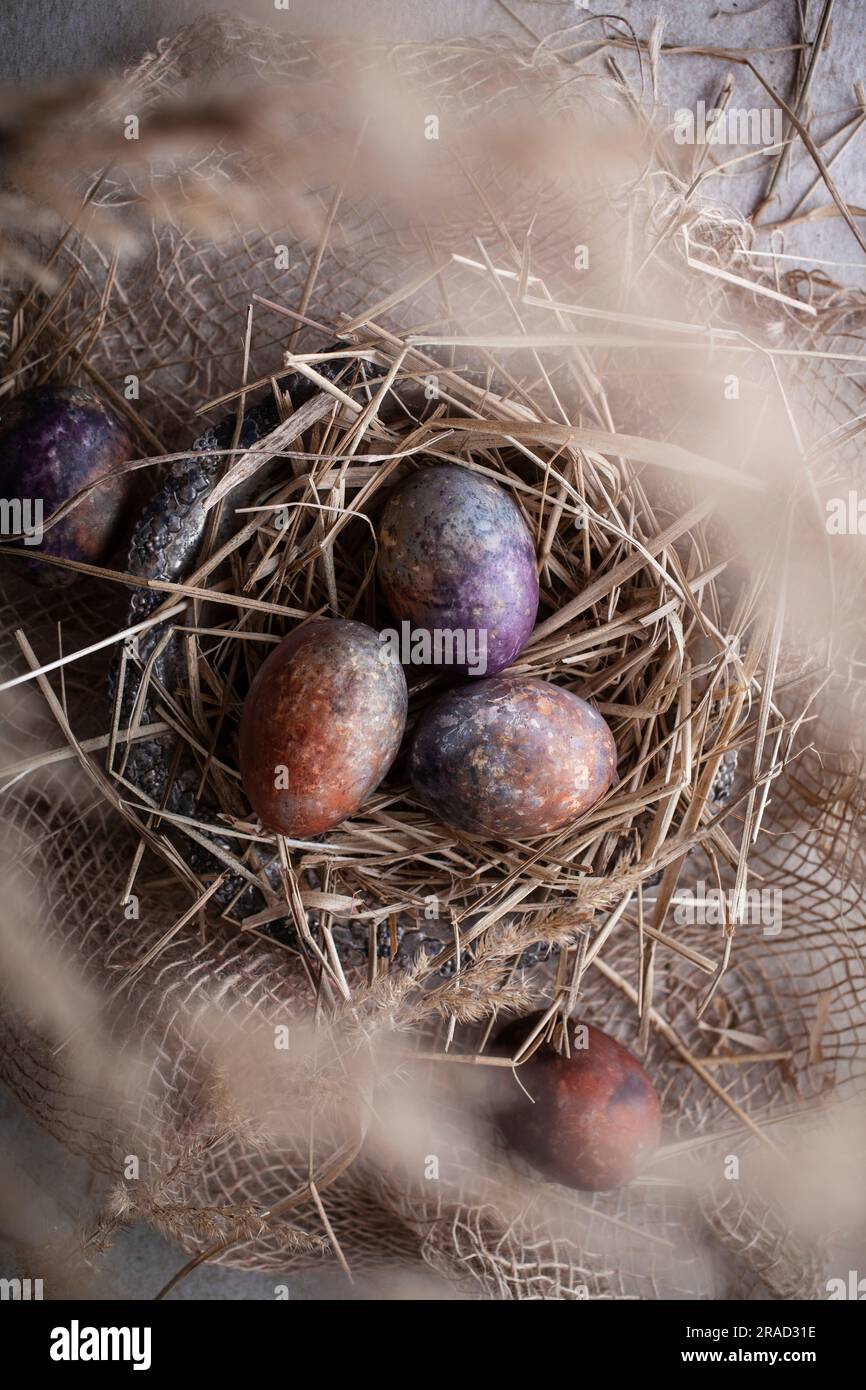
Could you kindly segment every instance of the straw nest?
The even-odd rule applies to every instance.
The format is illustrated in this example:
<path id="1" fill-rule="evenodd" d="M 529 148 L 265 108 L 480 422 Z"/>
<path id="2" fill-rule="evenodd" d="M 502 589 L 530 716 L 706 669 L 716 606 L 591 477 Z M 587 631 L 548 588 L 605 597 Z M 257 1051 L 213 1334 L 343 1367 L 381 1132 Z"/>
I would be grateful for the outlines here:
<path id="1" fill-rule="evenodd" d="M 149 587 L 163 601 L 127 635 L 115 676 L 103 793 L 137 829 L 195 900 L 182 922 L 210 902 L 236 927 L 283 941 L 333 1000 L 352 1001 L 362 962 L 369 985 L 411 960 L 408 1023 L 442 1016 L 449 1028 L 525 1008 L 539 993 L 526 968 L 546 958 L 555 964 L 549 1020 L 568 1013 L 586 972 L 621 919 L 633 939 L 640 1016 L 649 1019 L 654 948 L 660 942 L 706 974 L 702 1013 L 723 975 L 734 923 L 714 957 L 684 945 L 660 927 L 686 857 L 700 846 L 720 887 L 720 868 L 746 869 L 744 840 L 725 829 L 748 805 L 752 836 L 758 831 L 768 782 L 783 769 L 801 720 L 781 714 L 757 672 L 773 638 L 761 606 L 767 571 L 749 581 L 733 550 L 732 534 L 711 521 L 719 482 L 741 487 L 741 475 L 679 446 L 562 424 L 550 414 L 566 415 L 570 386 L 545 379 L 553 408 L 549 414 L 521 382 L 447 366 L 412 341 L 374 327 L 374 310 L 349 325 L 311 325 L 340 344 L 326 352 L 284 353 L 285 366 L 311 380 L 318 393 L 295 414 L 276 372 L 199 406 L 199 413 L 242 410 L 263 389 L 274 391 L 284 422 L 248 451 L 224 450 L 219 481 L 210 489 L 205 546 L 180 580 L 144 579 L 136 571 L 98 571 L 133 590 Z M 456 461 L 498 481 L 518 503 L 536 543 L 541 596 L 538 625 L 509 672 L 555 681 L 596 704 L 614 732 L 619 758 L 617 782 L 580 820 L 556 833 L 518 843 L 460 834 L 444 826 L 416 801 L 403 775 L 402 758 L 357 814 L 316 842 L 275 836 L 250 817 L 236 765 L 236 724 L 250 679 L 273 645 L 300 622 L 322 615 L 359 619 L 378 629 L 392 624 L 375 582 L 377 520 L 390 487 L 408 472 L 434 461 Z M 158 804 L 127 775 L 128 747 L 152 739 L 164 745 L 168 779 Z M 448 672 L 410 667 L 407 737 L 427 704 L 454 680 Z M 168 642 L 180 643 L 182 676 L 171 690 L 156 679 L 157 659 Z M 173 778 L 193 768 L 197 800 L 193 816 L 172 810 Z M 770 769 L 733 779 L 736 765 L 760 769 L 770 722 L 774 741 Z M 221 512 L 237 511 L 228 540 L 213 541 Z M 317 369 L 337 357 L 344 367 L 335 383 Z M 123 900 L 134 888 L 141 859 L 136 854 Z M 644 889 L 659 888 L 645 911 Z"/>

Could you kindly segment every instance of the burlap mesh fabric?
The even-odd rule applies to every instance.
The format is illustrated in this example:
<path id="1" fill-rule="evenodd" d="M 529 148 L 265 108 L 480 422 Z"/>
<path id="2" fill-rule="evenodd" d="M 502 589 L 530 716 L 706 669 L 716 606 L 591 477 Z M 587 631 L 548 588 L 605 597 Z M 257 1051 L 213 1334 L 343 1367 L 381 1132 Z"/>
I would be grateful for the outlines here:
<path id="1" fill-rule="evenodd" d="M 3 1078 L 47 1129 L 115 1181 L 129 1152 L 139 1155 L 146 1171 L 163 1169 L 213 1128 L 213 1077 L 199 1070 L 197 1026 L 217 1002 L 223 1015 L 267 1030 L 312 1010 L 316 996 L 294 956 L 213 916 L 190 922 L 147 959 L 183 909 L 167 890 L 150 894 L 139 921 L 125 918 L 121 900 L 137 838 L 72 759 L 11 780 L 3 798 L 4 837 L 26 913 L 18 928 L 44 940 L 46 969 L 70 971 L 96 1015 L 103 1049 L 77 1048 L 75 1027 L 45 1026 L 13 993 L 2 1014 Z M 666 1144 L 681 1145 L 679 1182 L 642 1180 L 610 1195 L 555 1193 L 544 1209 L 503 1210 L 496 1201 L 496 1177 L 505 1155 L 489 1153 L 482 1191 L 471 1136 L 441 1110 L 439 1178 L 433 1183 L 388 1171 L 361 1152 L 322 1194 L 329 1223 L 350 1268 L 426 1263 L 465 1296 L 494 1298 L 823 1297 L 826 1253 L 761 1186 L 706 1180 L 733 1144 L 745 1165 L 755 1145 L 716 1093 L 651 1028 L 647 1065 L 663 1082 Z M 739 928 L 722 986 L 703 1022 L 695 1019 L 699 985 L 678 959 L 659 956 L 654 1000 L 685 1047 L 699 1056 L 712 1038 L 704 1025 L 733 1029 L 781 1056 L 725 1072 L 728 1097 L 760 1127 L 785 1120 L 799 1137 L 820 1122 L 823 1101 L 856 1098 L 862 1085 L 864 1041 L 862 778 L 855 741 L 833 739 L 819 702 L 808 749 L 774 785 L 752 866 L 783 894 L 784 931 L 768 937 L 755 924 Z M 292 306 L 300 302 L 310 258 L 291 244 L 288 269 L 274 269 L 279 233 L 271 230 L 215 242 L 153 218 L 143 250 L 119 273 L 115 304 L 88 356 L 95 369 L 117 385 L 127 369 L 142 376 L 142 414 L 167 450 L 183 448 L 195 435 L 190 409 L 235 386 L 248 302 L 254 292 Z M 276 37 L 240 21 L 218 18 L 199 22 L 143 61 L 130 76 L 137 112 L 206 78 L 214 90 L 253 75 L 263 84 L 339 83 L 356 51 Z M 365 311 L 430 266 L 426 228 L 351 186 L 340 200 L 306 313 L 325 322 Z M 514 94 L 563 110 L 591 105 L 586 91 L 547 56 L 497 41 L 432 50 L 405 45 L 389 59 L 442 119 L 506 112 Z M 585 213 L 554 188 L 544 197 L 490 167 L 483 187 L 450 168 L 448 215 L 435 225 L 436 251 L 477 257 L 476 236 L 501 255 L 503 226 L 518 239 L 533 217 L 533 268 L 555 294 L 578 242 L 586 239 Z M 23 629 L 41 661 L 56 655 L 59 620 L 66 651 L 123 627 L 126 598 L 120 587 L 94 583 L 88 603 L 28 586 L 3 567 L 3 675 L 23 670 L 15 629 Z M 244 1203 L 267 1211 L 305 1180 L 304 1154 L 253 1142 L 241 1132 L 218 1137 L 178 1189 L 199 1207 Z M 5 765 L 62 743 L 56 720 L 31 684 L 4 695 Z M 64 698 L 76 739 L 105 734 L 109 652 L 67 667 Z M 859 412 L 833 365 L 798 362 L 798 386 L 812 398 L 816 438 Z M 278 1226 L 229 1245 L 217 1258 L 235 1267 L 281 1272 L 325 1256 L 287 1249 Z M 54 322 L 62 334 L 91 319 L 104 281 L 106 260 L 74 238 L 69 249 L 85 270 Z M 579 1004 L 613 1034 L 627 1036 L 635 1004 L 600 971 L 587 972 Z M 489 279 L 467 272 L 460 284 L 460 320 L 500 325 L 501 305 Z M 257 314 L 250 354 L 257 374 L 271 371 L 285 342 L 286 323 Z M 440 288 L 434 279 L 382 320 L 418 324 L 441 315 Z M 632 192 L 637 218 L 663 227 L 674 197 L 662 185 Z M 636 937 L 630 929 L 609 942 L 603 960 L 622 978 L 633 981 Z M 107 174 L 101 202 L 134 212 L 142 174 L 129 185 Z M 851 325 L 824 320 L 807 340 L 831 351 Z M 310 1198 L 291 1211 L 293 1225 L 320 1235 L 320 1213 Z M 686 925 L 677 934 L 700 953 L 708 929 Z M 298 130 L 329 119 L 318 107 L 298 114 Z M 731 228 L 707 214 L 706 233 L 723 242 Z M 232 172 L 236 156 L 221 147 L 208 163 Z M 193 1252 L 211 1242 L 193 1229 L 181 1237 Z M 706 303 L 717 307 L 726 290 L 711 282 Z M 150 190 L 173 173 L 157 166 Z M 327 211 L 331 190 L 312 200 Z M 856 480 L 856 446 L 846 461 Z"/>

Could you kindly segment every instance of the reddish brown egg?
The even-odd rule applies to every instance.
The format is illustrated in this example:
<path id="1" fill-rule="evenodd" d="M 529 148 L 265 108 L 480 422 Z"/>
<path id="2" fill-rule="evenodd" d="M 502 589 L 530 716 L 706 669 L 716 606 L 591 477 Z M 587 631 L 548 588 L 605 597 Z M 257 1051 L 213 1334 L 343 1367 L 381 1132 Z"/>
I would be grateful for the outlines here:
<path id="1" fill-rule="evenodd" d="M 518 839 L 551 832 L 577 819 L 603 795 L 613 780 L 617 760 L 614 739 L 603 717 L 586 702 L 564 688 L 535 678 L 500 675 L 447 692 L 426 711 L 418 724 L 409 759 L 409 774 L 417 796 L 447 824 L 466 832 Z"/>
<path id="2" fill-rule="evenodd" d="M 508 1072 L 497 1090 L 496 1121 L 512 1148 L 552 1181 L 581 1190 L 611 1190 L 632 1181 L 658 1146 L 660 1131 L 660 1106 L 655 1090 L 643 1067 L 625 1048 L 598 1028 L 569 1020 L 570 1056 L 560 1055 L 551 1044 L 545 1043 L 517 1070 L 523 1089 Z M 494 1049 L 498 1055 L 515 1056 L 542 1015 L 538 1014 L 510 1023 L 496 1038 Z"/>
<path id="3" fill-rule="evenodd" d="M 292 838 L 308 838 L 326 831 L 353 813 L 386 774 L 399 748 L 406 720 L 407 689 L 402 667 L 388 655 L 376 632 L 362 623 L 343 620 L 319 619 L 297 629 L 272 652 L 257 674 L 244 703 L 239 732 L 239 761 L 244 787 L 252 807 L 266 827 Z"/>

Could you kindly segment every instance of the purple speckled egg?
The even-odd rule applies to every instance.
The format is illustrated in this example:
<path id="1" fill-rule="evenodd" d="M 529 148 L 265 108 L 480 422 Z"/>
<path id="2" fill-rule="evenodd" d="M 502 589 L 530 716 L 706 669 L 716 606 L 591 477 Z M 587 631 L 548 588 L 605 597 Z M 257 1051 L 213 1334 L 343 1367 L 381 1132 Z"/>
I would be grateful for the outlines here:
<path id="1" fill-rule="evenodd" d="M 130 503 L 138 492 L 133 473 L 114 477 L 94 488 L 67 516 L 38 537 L 37 517 L 44 523 L 60 505 L 88 484 L 137 455 L 126 427 L 99 397 L 70 387 L 38 387 L 0 406 L 0 495 L 8 505 L 19 503 L 24 529 L 35 543 L 22 545 L 29 559 L 22 567 L 30 577 L 43 582 L 65 583 L 76 577 L 73 571 L 38 563 L 40 553 L 97 565 L 104 563 L 127 535 L 132 520 Z"/>
<path id="2" fill-rule="evenodd" d="M 519 1086 L 509 1072 L 497 1080 L 496 1122 L 512 1148 L 551 1180 L 580 1190 L 609 1191 L 628 1183 L 639 1173 L 659 1145 L 661 1116 L 658 1096 L 644 1068 L 620 1043 L 594 1026 L 569 1021 L 570 1055 L 559 1054 L 550 1043 L 543 1043 L 527 1061 L 518 1065 Z M 508 1024 L 497 1037 L 492 1051 L 497 1055 L 514 1057 L 543 1016 L 539 1014 Z"/>
<path id="3" fill-rule="evenodd" d="M 392 613 L 402 623 L 429 634 L 429 650 L 415 643 L 411 660 L 425 664 L 450 666 L 457 672 L 474 676 L 494 675 L 511 663 L 522 649 L 535 623 L 539 592 L 533 541 L 519 510 L 504 488 L 464 466 L 428 466 L 413 474 L 394 491 L 386 504 L 380 528 L 378 570 L 381 587 Z"/>
<path id="4" fill-rule="evenodd" d="M 401 665 L 389 657 L 377 633 L 363 623 L 338 619 L 317 619 L 297 629 L 273 650 L 257 673 L 244 704 L 239 731 L 240 771 L 248 800 L 264 825 L 286 836 L 303 839 L 323 833 L 353 813 L 387 773 L 399 748 L 406 721 L 408 690 Z"/>
<path id="5" fill-rule="evenodd" d="M 424 713 L 416 730 L 409 758 L 409 776 L 419 799 L 450 827 L 471 833 L 518 839 L 549 833 L 577 819 L 607 791 L 616 773 L 617 754 L 613 736 L 601 715 L 588 703 L 561 687 L 533 678 L 503 675 L 448 691 Z"/>

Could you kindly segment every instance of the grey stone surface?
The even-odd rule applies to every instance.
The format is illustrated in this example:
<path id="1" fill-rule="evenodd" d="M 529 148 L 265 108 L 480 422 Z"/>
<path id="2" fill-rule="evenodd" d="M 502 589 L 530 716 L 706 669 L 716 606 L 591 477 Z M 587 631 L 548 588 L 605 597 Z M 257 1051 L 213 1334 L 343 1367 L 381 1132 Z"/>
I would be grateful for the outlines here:
<path id="1" fill-rule="evenodd" d="M 796 57 L 796 5 L 789 0 L 621 0 L 616 6 L 597 0 L 423 0 L 248 0 L 236 10 L 281 31 L 363 33 L 395 40 L 432 40 L 497 31 L 541 39 L 570 27 L 575 39 L 598 29 L 585 24 L 591 12 L 619 14 L 643 38 L 657 19 L 663 26 L 663 42 L 680 48 L 710 47 L 748 54 L 783 98 L 790 95 Z M 228 9 L 230 5 L 199 0 L 152 0 L 148 5 L 125 0 L 5 0 L 0 10 L 0 81 L 17 82 L 121 69 L 200 14 Z M 857 110 L 854 83 L 864 77 L 866 6 L 862 0 L 836 0 L 830 35 L 811 94 L 812 129 L 822 138 L 830 137 L 826 155 L 835 149 L 834 135 Z M 703 100 L 711 107 L 725 69 L 697 52 L 664 55 L 659 68 L 658 103 L 671 111 Z M 786 251 L 839 262 L 832 274 L 847 283 L 863 284 L 862 257 L 848 229 L 838 217 L 799 225 L 786 232 Z M 755 159 L 705 181 L 704 194 L 750 211 L 766 177 Z M 862 207 L 866 193 L 863 134 L 845 150 L 834 172 L 847 200 Z M 778 209 L 788 208 L 815 176 L 811 161 L 798 149 L 779 188 Z M 729 67 L 736 81 L 731 106 L 764 108 L 773 103 L 746 68 L 732 60 Z M 823 7 L 819 0 L 809 0 L 810 33 Z M 623 50 L 621 66 L 637 75 L 637 66 Z M 807 207 L 828 201 L 820 187 Z"/>

